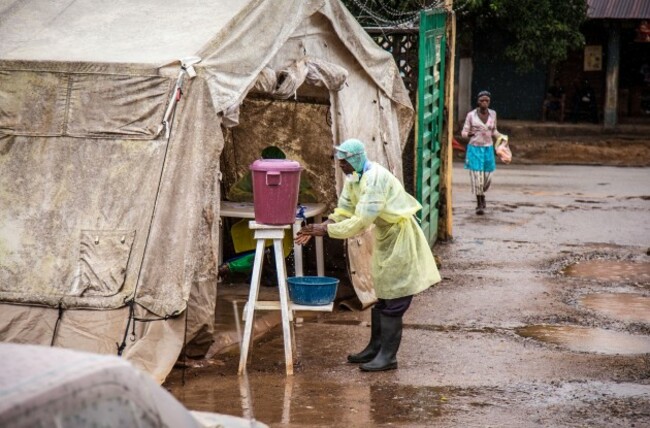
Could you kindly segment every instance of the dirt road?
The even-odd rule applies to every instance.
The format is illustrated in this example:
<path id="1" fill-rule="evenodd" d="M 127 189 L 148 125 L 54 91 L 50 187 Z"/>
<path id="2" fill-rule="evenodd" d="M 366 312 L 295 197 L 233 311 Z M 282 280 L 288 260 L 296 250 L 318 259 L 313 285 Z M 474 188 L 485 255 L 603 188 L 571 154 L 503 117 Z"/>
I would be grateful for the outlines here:
<path id="1" fill-rule="evenodd" d="M 613 135 L 611 136 L 601 136 L 597 138 L 581 136 L 568 136 L 553 138 L 547 138 L 533 137 L 516 139 L 511 143 L 515 158 L 517 164 L 595 165 L 624 166 L 650 166 L 650 140 L 645 136 L 628 136 Z"/>
<path id="2" fill-rule="evenodd" d="M 279 328 L 255 344 L 248 364 L 252 405 L 246 397 L 246 386 L 237 375 L 238 353 L 221 355 L 209 365 L 185 370 L 185 387 L 181 383 L 182 370 L 175 370 L 165 385 L 190 408 L 239 415 L 250 415 L 272 426 L 525 427 L 650 427 L 650 169 L 582 166 L 513 165 L 499 168 L 488 196 L 488 210 L 485 216 L 475 216 L 467 176 L 459 163 L 454 173 L 454 241 L 437 245 L 435 251 L 442 261 L 443 283 L 417 296 L 404 320 L 405 328 L 397 371 L 370 374 L 344 362 L 347 353 L 361 349 L 369 337 L 368 313 L 338 312 L 308 319 L 296 329 L 299 362 L 292 380 L 284 376 L 282 338 Z"/>

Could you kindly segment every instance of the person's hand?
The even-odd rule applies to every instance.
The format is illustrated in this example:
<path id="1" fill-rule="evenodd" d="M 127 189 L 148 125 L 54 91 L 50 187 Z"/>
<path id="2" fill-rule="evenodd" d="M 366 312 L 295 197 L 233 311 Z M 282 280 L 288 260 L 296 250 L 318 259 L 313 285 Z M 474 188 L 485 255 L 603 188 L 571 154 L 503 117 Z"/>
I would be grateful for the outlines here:
<path id="1" fill-rule="evenodd" d="M 304 226 L 297 234 L 295 241 L 296 244 L 302 245 L 306 244 L 310 240 L 312 236 L 327 236 L 327 223 L 316 223 Z"/>
<path id="2" fill-rule="evenodd" d="M 220 279 L 224 279 L 230 273 L 230 269 L 227 263 L 223 263 L 223 264 L 219 266 L 218 271 L 218 278 Z"/>
<path id="3" fill-rule="evenodd" d="M 310 235 L 305 234 L 301 234 L 299 231 L 295 239 L 294 240 L 295 243 L 299 245 L 304 245 L 308 243 L 312 236 Z"/>

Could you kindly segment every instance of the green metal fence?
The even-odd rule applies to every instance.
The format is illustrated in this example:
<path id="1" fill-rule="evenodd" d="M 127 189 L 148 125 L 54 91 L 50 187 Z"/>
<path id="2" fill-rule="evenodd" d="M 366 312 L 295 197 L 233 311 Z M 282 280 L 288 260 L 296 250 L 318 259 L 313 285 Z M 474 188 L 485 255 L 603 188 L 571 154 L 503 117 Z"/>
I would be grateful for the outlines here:
<path id="1" fill-rule="evenodd" d="M 441 158 L 440 154 L 443 125 L 446 40 L 446 12 L 441 10 L 421 11 L 420 17 L 419 44 L 418 94 L 417 99 L 417 151 L 416 196 L 423 207 L 419 214 L 422 228 L 430 244 L 434 243 L 437 238 L 439 191 Z"/>

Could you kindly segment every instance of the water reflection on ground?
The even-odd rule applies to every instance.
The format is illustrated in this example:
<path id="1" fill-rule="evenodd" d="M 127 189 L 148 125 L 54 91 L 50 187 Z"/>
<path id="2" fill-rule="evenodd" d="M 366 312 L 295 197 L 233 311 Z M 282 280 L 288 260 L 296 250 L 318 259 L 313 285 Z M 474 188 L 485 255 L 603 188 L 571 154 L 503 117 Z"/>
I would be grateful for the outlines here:
<path id="1" fill-rule="evenodd" d="M 533 325 L 517 329 L 517 333 L 523 337 L 527 337 L 550 344 L 555 344 L 574 351 L 595 353 L 628 355 L 650 353 L 650 336 L 635 335 L 603 329 L 564 325 Z"/>
<path id="2" fill-rule="evenodd" d="M 630 293 L 595 293 L 586 295 L 579 299 L 579 304 L 587 308 L 601 313 L 610 317 L 627 321 L 650 323 L 650 298 L 640 294 Z"/>
<path id="3" fill-rule="evenodd" d="M 179 370 L 174 371 L 165 385 L 179 400 L 192 409 L 210 411 L 217 409 L 222 413 L 253 418 L 270 425 L 275 425 L 370 426 L 389 424 L 412 424 L 424 426 L 444 413 L 446 404 L 452 396 L 463 393 L 440 387 L 419 387 L 389 383 L 383 384 L 346 384 L 326 382 L 302 375 L 287 377 L 282 374 L 256 374 L 250 378 L 250 386 L 246 386 L 244 377 L 226 376 L 209 373 L 210 369 L 206 368 L 187 377 L 184 387 L 180 381 Z"/>
<path id="4" fill-rule="evenodd" d="M 592 260 L 569 265 L 562 271 L 565 276 L 579 277 L 596 280 L 607 281 L 614 281 L 637 282 L 650 284 L 650 263 L 642 263 L 629 261 L 611 260 Z"/>

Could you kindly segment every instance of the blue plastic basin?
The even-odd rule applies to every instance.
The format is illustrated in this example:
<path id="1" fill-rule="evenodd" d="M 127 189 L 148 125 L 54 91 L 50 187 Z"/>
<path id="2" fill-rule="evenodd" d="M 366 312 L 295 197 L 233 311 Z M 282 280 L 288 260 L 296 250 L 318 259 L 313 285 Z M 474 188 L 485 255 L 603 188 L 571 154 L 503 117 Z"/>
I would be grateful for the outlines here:
<path id="1" fill-rule="evenodd" d="M 293 302 L 301 305 L 320 306 L 332 303 L 336 295 L 337 287 L 339 282 L 338 278 L 317 276 L 304 276 L 302 277 L 291 277 L 287 278 L 290 297 Z"/>

